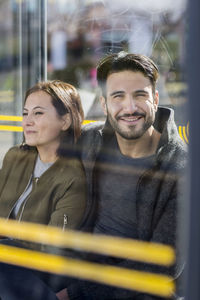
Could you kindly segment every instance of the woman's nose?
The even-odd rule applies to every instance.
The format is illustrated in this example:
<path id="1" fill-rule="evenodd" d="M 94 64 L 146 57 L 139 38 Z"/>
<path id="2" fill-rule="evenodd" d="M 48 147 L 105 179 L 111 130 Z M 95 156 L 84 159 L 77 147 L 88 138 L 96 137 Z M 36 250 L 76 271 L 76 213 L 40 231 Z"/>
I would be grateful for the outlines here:
<path id="1" fill-rule="evenodd" d="M 34 120 L 32 114 L 30 114 L 26 115 L 23 119 L 23 123 L 28 126 L 28 125 L 32 125 L 34 122 Z"/>

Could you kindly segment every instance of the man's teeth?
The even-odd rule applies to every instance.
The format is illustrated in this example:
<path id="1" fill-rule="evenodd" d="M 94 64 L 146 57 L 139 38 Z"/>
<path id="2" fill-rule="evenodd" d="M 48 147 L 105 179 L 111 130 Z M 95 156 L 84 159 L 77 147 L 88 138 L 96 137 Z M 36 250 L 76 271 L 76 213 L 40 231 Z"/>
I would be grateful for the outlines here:
<path id="1" fill-rule="evenodd" d="M 126 121 L 130 121 L 130 122 L 138 120 L 140 117 L 130 117 L 126 118 L 121 118 Z"/>

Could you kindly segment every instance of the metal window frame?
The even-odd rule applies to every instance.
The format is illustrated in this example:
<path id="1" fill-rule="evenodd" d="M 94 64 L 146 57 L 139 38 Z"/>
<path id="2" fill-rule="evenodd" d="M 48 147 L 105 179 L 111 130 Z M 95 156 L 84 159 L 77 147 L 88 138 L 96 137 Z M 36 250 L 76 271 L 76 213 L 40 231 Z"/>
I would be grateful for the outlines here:
<path id="1" fill-rule="evenodd" d="M 25 91 L 39 81 L 47 79 L 47 0 L 35 0 L 33 8 L 31 10 L 31 3 L 29 0 L 19 1 L 20 25 L 19 23 L 20 37 L 20 43 L 19 47 L 20 57 L 21 81 L 22 87 L 21 85 L 22 95 L 24 95 Z"/>
<path id="2" fill-rule="evenodd" d="M 190 124 L 190 143 L 189 147 L 190 161 L 189 159 L 190 167 L 190 180 L 189 203 L 188 205 L 189 209 L 188 214 L 189 220 L 187 238 L 188 244 L 188 248 L 186 264 L 185 289 L 186 300 L 200 300 L 200 202 L 199 198 L 200 192 L 200 186 L 199 182 L 200 172 L 200 136 L 198 130 L 200 126 L 200 100 L 198 99 L 199 85 L 200 59 L 200 38 L 199 40 L 200 32 L 200 4 L 199 0 L 188 0 L 188 24 L 187 59 L 187 64 L 186 62 L 187 69 L 189 88 L 189 103 L 188 107 Z"/>

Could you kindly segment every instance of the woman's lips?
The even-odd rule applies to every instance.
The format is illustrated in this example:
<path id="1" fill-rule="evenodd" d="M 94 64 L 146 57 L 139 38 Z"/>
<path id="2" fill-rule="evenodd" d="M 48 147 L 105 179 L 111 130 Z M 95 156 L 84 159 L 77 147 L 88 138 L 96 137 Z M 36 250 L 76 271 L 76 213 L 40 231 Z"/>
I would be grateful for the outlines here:
<path id="1" fill-rule="evenodd" d="M 28 130 L 24 132 L 26 133 L 25 134 L 29 135 L 30 134 L 35 134 L 37 132 L 32 130 Z"/>

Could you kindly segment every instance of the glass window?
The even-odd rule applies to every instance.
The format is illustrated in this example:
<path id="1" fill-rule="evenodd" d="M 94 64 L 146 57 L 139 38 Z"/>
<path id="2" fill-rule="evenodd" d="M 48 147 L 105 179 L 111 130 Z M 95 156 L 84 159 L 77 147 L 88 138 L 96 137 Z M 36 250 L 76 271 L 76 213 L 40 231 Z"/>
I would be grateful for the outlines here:
<path id="1" fill-rule="evenodd" d="M 187 89 L 185 64 L 186 58 L 186 44 L 187 24 L 186 12 L 187 0 L 172 1 L 148 0 L 135 1 L 131 0 L 37 0 L 1 0 L 0 5 L 0 148 L 0 165 L 6 151 L 13 145 L 21 142 L 23 138 L 21 125 L 23 100 L 25 91 L 39 80 L 48 79 L 59 79 L 75 85 L 79 90 L 83 105 L 86 120 L 106 120 L 99 102 L 99 91 L 96 80 L 96 65 L 103 56 L 109 53 L 115 53 L 123 50 L 131 52 L 144 54 L 151 57 L 159 67 L 160 76 L 158 83 L 158 87 L 160 98 L 160 105 L 173 108 L 175 112 L 175 120 L 181 137 L 185 143 L 189 144 L 189 125 L 187 111 Z M 118 148 L 115 144 L 117 152 L 119 154 Z"/>
<path id="2" fill-rule="evenodd" d="M 98 61 L 104 54 L 124 50 L 141 53 L 151 56 L 159 66 L 160 76 L 158 87 L 160 94 L 160 104 L 170 106 L 175 109 L 175 116 L 181 138 L 188 144 L 189 126 L 185 107 L 187 100 L 187 88 L 185 72 L 185 63 L 186 16 L 186 0 L 175 1 L 172 6 L 170 1 L 141 1 L 137 3 L 129 0 L 121 1 L 115 0 L 115 6 L 110 1 L 80 0 L 50 0 L 46 1 L 40 0 L 36 1 L 24 0 L 2 0 L 0 4 L 0 37 L 1 41 L 0 52 L 0 110 L 2 116 L 0 120 L 0 140 L 1 146 L 0 161 L 8 147 L 21 141 L 22 137 L 20 118 L 14 120 L 12 116 L 21 116 L 22 104 L 25 90 L 39 80 L 47 78 L 51 80 L 55 78 L 70 82 L 79 88 L 85 112 L 85 118 L 91 120 L 104 119 L 98 100 L 98 90 L 96 84 L 96 74 L 95 67 Z M 46 26 L 46 13 L 47 15 L 47 29 Z"/>
<path id="3" fill-rule="evenodd" d="M 21 108 L 22 104 L 21 97 L 21 86 L 20 81 L 21 77 L 21 73 L 19 69 L 19 62 L 20 64 L 19 53 L 20 36 L 19 25 L 19 11 L 17 11 L 17 5 L 10 1 L 0 1 L 0 40 L 1 38 L 0 47 L 0 113 L 1 117 L 0 118 L 0 140 L 1 152 L 0 150 L 1 159 L 8 148 L 18 141 L 18 137 L 22 134 L 17 132 L 9 130 L 9 126 L 19 124 L 14 122 L 5 120 L 6 116 L 13 116 L 17 115 L 21 116 Z"/>
<path id="4" fill-rule="evenodd" d="M 159 67 L 160 75 L 158 84 L 158 88 L 160 95 L 160 104 L 166 106 L 175 108 L 175 118 L 182 138 L 188 144 L 188 118 L 186 112 L 185 105 L 187 101 L 187 88 L 184 61 L 185 63 L 186 16 L 186 0 L 175 1 L 172 5 L 172 1 L 141 1 L 137 2 L 128 0 L 121 1 L 116 0 L 114 5 L 109 1 L 82 0 L 82 1 L 61 0 L 57 1 L 49 0 L 47 16 L 48 20 L 48 78 L 58 78 L 72 83 L 79 87 L 86 115 L 86 119 L 103 119 L 104 117 L 98 101 L 95 77 L 95 67 L 99 59 L 105 54 L 125 50 L 130 52 L 141 53 L 152 57 Z"/>
<path id="5" fill-rule="evenodd" d="M 45 42 L 46 44 L 45 33 L 46 28 L 45 25 L 45 2 L 40 0 L 36 1 L 23 0 L 2 0 L 0 3 L 0 84 L 0 156 L 0 163 L 6 151 L 13 145 L 22 141 L 22 135 L 21 120 L 23 100 L 25 91 L 38 80 L 46 78 L 45 69 L 46 62 L 45 57 L 46 57 Z"/>

